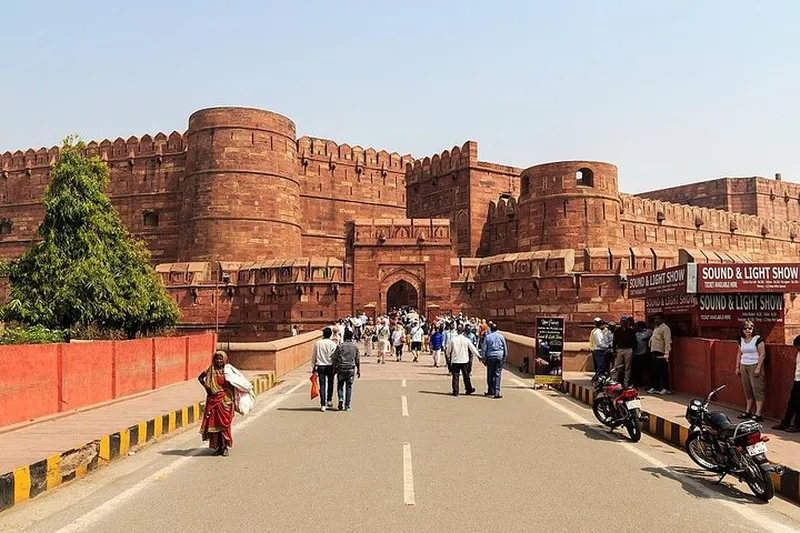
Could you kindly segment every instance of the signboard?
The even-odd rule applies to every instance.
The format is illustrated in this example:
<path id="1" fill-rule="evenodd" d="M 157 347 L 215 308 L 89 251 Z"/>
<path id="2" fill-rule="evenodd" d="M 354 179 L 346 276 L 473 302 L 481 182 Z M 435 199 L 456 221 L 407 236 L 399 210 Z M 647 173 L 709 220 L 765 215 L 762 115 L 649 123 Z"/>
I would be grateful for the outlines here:
<path id="1" fill-rule="evenodd" d="M 787 264 L 701 264 L 697 265 L 698 293 L 783 293 L 800 292 L 800 264 L 795 263 Z"/>
<path id="2" fill-rule="evenodd" d="M 784 323 L 784 298 L 782 293 L 738 293 L 736 294 L 698 294 L 698 325 L 705 326 L 735 326 L 747 320 L 763 324 L 773 324 Z"/>
<path id="3" fill-rule="evenodd" d="M 534 379 L 536 384 L 561 384 L 563 377 L 564 318 L 558 317 L 538 317 L 536 321 L 536 353 L 534 369 Z"/>
<path id="4" fill-rule="evenodd" d="M 698 302 L 697 295 L 693 294 L 680 294 L 676 295 L 661 296 L 646 298 L 645 303 L 645 311 L 648 316 L 657 313 L 662 313 L 666 315 L 673 314 L 680 314 L 693 313 L 697 308 Z"/>
<path id="5" fill-rule="evenodd" d="M 630 277 L 628 281 L 628 294 L 630 298 L 650 298 L 659 296 L 695 293 L 697 274 L 696 265 L 691 263 L 661 270 L 638 274 Z"/>

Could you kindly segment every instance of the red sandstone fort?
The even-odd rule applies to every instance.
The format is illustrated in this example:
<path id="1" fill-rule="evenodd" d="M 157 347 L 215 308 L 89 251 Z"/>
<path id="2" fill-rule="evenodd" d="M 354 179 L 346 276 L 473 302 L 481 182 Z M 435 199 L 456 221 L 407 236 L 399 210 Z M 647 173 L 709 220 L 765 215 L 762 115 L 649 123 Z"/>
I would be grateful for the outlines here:
<path id="1" fill-rule="evenodd" d="M 157 271 L 182 310 L 182 328 L 205 330 L 218 327 L 223 340 L 263 340 L 285 336 L 293 323 L 308 331 L 359 310 L 378 315 L 391 306 L 412 305 L 431 315 L 460 311 L 493 319 L 506 329 L 531 335 L 537 315 L 567 316 L 568 338 L 584 340 L 593 316 L 613 317 L 643 310 L 641 304 L 625 297 L 630 274 L 690 262 L 728 262 L 797 261 L 800 223 L 800 185 L 761 177 L 724 178 L 635 195 L 619 193 L 616 165 L 601 162 L 573 161 L 542 164 L 523 169 L 480 161 L 475 141 L 423 159 L 306 136 L 297 138 L 295 124 L 285 116 L 262 110 L 224 107 L 201 110 L 190 116 L 187 132 L 88 143 L 86 151 L 108 163 L 111 179 L 108 193 L 130 231 L 148 243 Z M 0 258 L 14 258 L 30 245 L 44 212 L 41 200 L 58 148 L 3 153 L 0 160 Z M 785 297 L 787 323 L 797 324 L 794 294 Z"/>

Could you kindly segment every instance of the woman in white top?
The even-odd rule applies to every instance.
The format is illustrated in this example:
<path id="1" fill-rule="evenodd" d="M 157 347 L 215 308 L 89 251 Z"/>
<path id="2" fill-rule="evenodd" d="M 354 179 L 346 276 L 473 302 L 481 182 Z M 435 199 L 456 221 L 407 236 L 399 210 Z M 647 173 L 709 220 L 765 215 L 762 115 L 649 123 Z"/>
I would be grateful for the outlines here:
<path id="1" fill-rule="evenodd" d="M 747 400 L 746 411 L 739 415 L 739 419 L 752 419 L 758 422 L 763 421 L 762 412 L 764 400 L 764 391 L 765 387 L 763 366 L 765 357 L 765 348 L 763 340 L 759 335 L 754 334 L 754 327 L 753 322 L 748 320 L 744 324 L 742 337 L 740 339 L 738 355 L 738 364 L 736 370 L 736 374 L 741 376 L 744 392 Z M 753 404 L 755 404 L 755 413 L 753 413 Z"/>

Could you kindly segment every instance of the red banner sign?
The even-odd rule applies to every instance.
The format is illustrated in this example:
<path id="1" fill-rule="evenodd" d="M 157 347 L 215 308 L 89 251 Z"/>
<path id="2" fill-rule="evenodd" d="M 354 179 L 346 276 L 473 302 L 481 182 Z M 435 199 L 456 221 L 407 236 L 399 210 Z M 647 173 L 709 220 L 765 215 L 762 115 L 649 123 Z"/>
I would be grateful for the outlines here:
<path id="1" fill-rule="evenodd" d="M 786 264 L 697 264 L 697 287 L 699 293 L 783 293 L 800 292 L 800 263 Z"/>
<path id="2" fill-rule="evenodd" d="M 671 295 L 648 298 L 645 301 L 645 311 L 648 316 L 657 313 L 663 313 L 666 315 L 675 314 L 694 313 L 698 305 L 697 295 L 691 294 L 682 294 L 678 295 Z"/>
<path id="3" fill-rule="evenodd" d="M 691 290 L 695 266 L 690 264 L 634 275 L 629 278 L 628 285 L 629 298 L 650 298 L 659 296 L 683 294 L 695 291 Z"/>
<path id="4" fill-rule="evenodd" d="M 750 320 L 756 323 L 769 324 L 782 323 L 784 319 L 784 298 L 782 293 L 740 293 L 738 294 L 703 294 L 697 295 L 698 303 L 698 325 L 706 326 L 710 325 L 729 326 Z"/>

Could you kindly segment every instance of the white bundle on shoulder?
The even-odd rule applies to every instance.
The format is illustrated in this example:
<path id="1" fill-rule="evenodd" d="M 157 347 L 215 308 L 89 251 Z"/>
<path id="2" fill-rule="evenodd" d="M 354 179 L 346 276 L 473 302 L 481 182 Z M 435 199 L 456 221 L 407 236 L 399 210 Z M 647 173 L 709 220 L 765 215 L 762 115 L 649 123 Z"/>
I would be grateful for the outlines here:
<path id="1" fill-rule="evenodd" d="M 256 398 L 253 389 L 253 385 L 245 375 L 231 364 L 226 364 L 224 368 L 224 376 L 227 382 L 234 386 L 235 406 L 235 411 L 244 416 L 245 416 L 251 411 L 254 406 Z"/>

